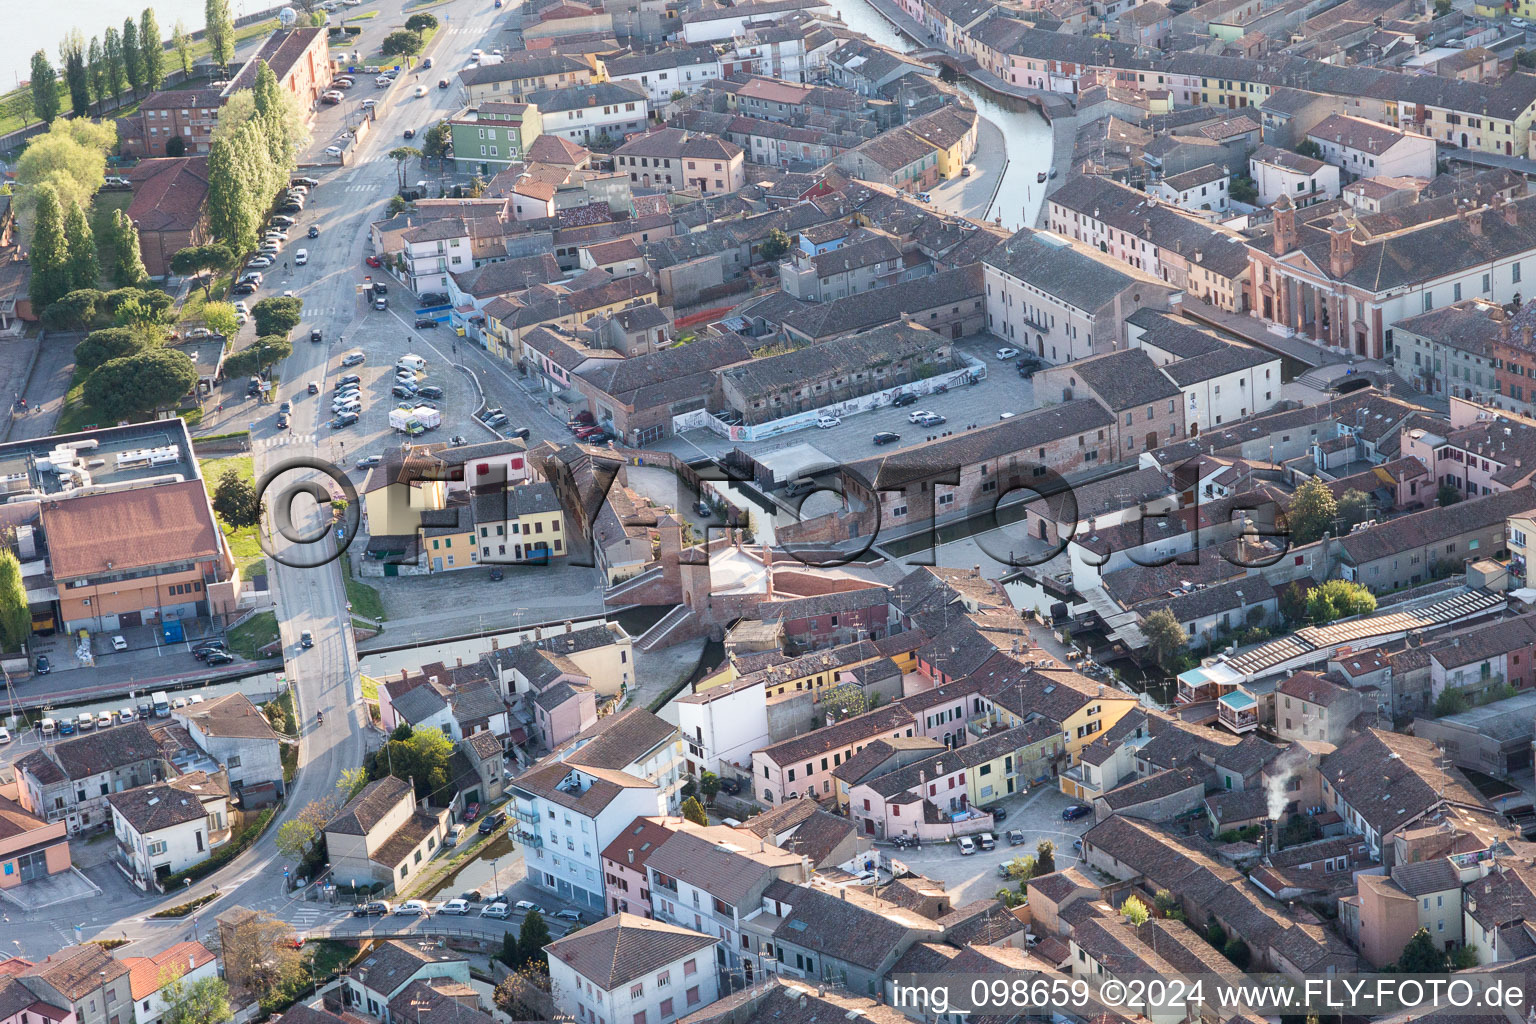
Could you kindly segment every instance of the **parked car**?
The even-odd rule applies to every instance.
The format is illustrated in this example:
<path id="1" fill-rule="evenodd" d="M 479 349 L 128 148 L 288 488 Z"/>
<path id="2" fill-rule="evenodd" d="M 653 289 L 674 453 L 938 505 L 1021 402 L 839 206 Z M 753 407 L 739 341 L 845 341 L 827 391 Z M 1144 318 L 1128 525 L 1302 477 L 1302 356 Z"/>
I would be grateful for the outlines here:
<path id="1" fill-rule="evenodd" d="M 296 266 L 302 266 L 306 265 L 309 259 L 309 255 L 307 249 L 301 248 L 296 251 L 294 262 Z M 316 337 L 310 340 L 318 340 Z"/>
<path id="2" fill-rule="evenodd" d="M 1073 821 L 1088 816 L 1092 813 L 1092 809 L 1085 805 L 1077 804 L 1068 807 L 1062 811 L 1062 819 L 1066 821 Z"/>
<path id="3" fill-rule="evenodd" d="M 1002 360 L 1010 359 L 1017 356 L 1021 353 L 1017 348 L 1009 347 L 1003 347 L 996 350 L 995 354 L 995 358 Z"/>
<path id="4" fill-rule="evenodd" d="M 337 415 L 330 420 L 329 424 L 332 429 L 340 429 L 358 422 L 360 418 L 357 413 L 343 413 Z"/>
<path id="5" fill-rule="evenodd" d="M 212 666 L 218 666 L 232 663 L 236 659 L 229 653 L 223 650 L 210 652 L 204 660 L 207 665 Z"/>
<path id="6" fill-rule="evenodd" d="M 120 635 L 116 635 L 111 638 L 111 642 L 113 650 L 119 652 L 128 650 L 128 644 L 125 638 Z"/>
<path id="7" fill-rule="evenodd" d="M 515 903 L 515 909 L 525 913 L 536 912 L 547 916 L 547 911 L 539 905 L 530 901 L 524 900 L 520 900 Z"/>
<path id="8" fill-rule="evenodd" d="M 873 443 L 878 446 L 894 443 L 900 440 L 900 434 L 892 431 L 882 431 L 875 434 L 873 438 Z"/>
<path id="9" fill-rule="evenodd" d="M 504 578 L 503 570 L 497 567 L 491 569 L 489 576 L 490 580 L 494 582 L 501 582 Z"/>
<path id="10" fill-rule="evenodd" d="M 357 468 L 369 468 L 379 464 L 382 460 L 382 455 L 374 455 L 366 456 L 358 460 L 355 464 Z"/>
<path id="11" fill-rule="evenodd" d="M 333 145 L 328 147 L 324 151 L 325 155 L 335 157 L 340 157 L 344 151 L 339 146 Z"/>
<path id="12" fill-rule="evenodd" d="M 693 510 L 700 518 L 710 518 L 712 515 L 712 509 L 705 501 L 701 500 L 694 503 Z"/>
<path id="13" fill-rule="evenodd" d="M 118 720 L 123 723 L 127 723 L 137 720 L 138 716 L 136 712 L 133 708 L 125 706 L 117 711 Z"/>
<path id="14" fill-rule="evenodd" d="M 360 905 L 353 910 L 353 916 L 361 916 L 384 915 L 390 914 L 392 910 L 391 905 L 386 901 L 371 901 Z"/>
<path id="15" fill-rule="evenodd" d="M 977 838 L 977 842 L 981 850 L 988 851 L 995 849 L 996 845 L 996 839 L 994 835 L 989 832 L 983 832 Z"/>
<path id="16" fill-rule="evenodd" d="M 915 393 L 909 392 L 902 392 L 895 396 L 892 403 L 896 407 L 900 407 L 913 404 L 918 401 L 918 397 Z"/>
<path id="17" fill-rule="evenodd" d="M 415 319 L 414 325 L 415 329 L 436 329 L 439 325 L 438 321 L 429 317 L 419 317 Z"/>
<path id="18" fill-rule="evenodd" d="M 452 899 L 447 901 L 441 906 L 437 912 L 439 915 L 462 916 L 468 914 L 470 909 L 469 903 L 462 899 Z"/>
<path id="19" fill-rule="evenodd" d="M 416 395 L 417 390 L 414 386 L 407 383 L 396 383 L 392 388 L 391 392 L 392 396 L 400 398 L 411 398 Z"/>
<path id="20" fill-rule="evenodd" d="M 1011 861 L 1003 861 L 997 865 L 997 872 L 1001 878 L 1011 878 Z"/>
<path id="21" fill-rule="evenodd" d="M 478 830 L 481 834 L 489 834 L 501 825 L 505 823 L 507 817 L 505 812 L 498 811 L 490 814 L 481 821 Z"/>
<path id="22" fill-rule="evenodd" d="M 394 915 L 405 916 L 430 916 L 431 908 L 429 904 L 420 900 L 406 900 L 393 911 Z"/>
<path id="23" fill-rule="evenodd" d="M 960 854 L 967 856 L 976 853 L 976 843 L 968 837 L 960 837 L 957 842 Z"/>
<path id="24" fill-rule="evenodd" d="M 567 908 L 556 911 L 555 917 L 559 919 L 575 922 L 579 922 L 582 920 L 580 912 L 574 909 Z"/>
<path id="25" fill-rule="evenodd" d="M 923 417 L 930 415 L 929 411 L 923 410 L 914 410 L 908 414 L 909 422 L 915 424 L 919 423 Z"/>
<path id="26" fill-rule="evenodd" d="M 947 418 L 940 414 L 929 412 L 923 415 L 918 421 L 919 425 L 930 427 L 940 425 L 947 422 Z"/>
<path id="27" fill-rule="evenodd" d="M 839 417 L 828 415 L 820 415 L 815 423 L 817 427 L 823 429 L 828 429 L 839 425 L 841 421 Z"/>
<path id="28" fill-rule="evenodd" d="M 462 821 L 466 823 L 473 822 L 478 817 L 481 805 L 477 802 L 472 802 L 467 805 L 463 814 Z"/>
<path id="29" fill-rule="evenodd" d="M 1006 820 L 1007 815 L 1007 811 L 1005 807 L 1001 805 L 996 805 L 982 809 L 992 815 L 995 821 L 1000 822 Z"/>
<path id="30" fill-rule="evenodd" d="M 370 255 L 365 257 L 365 264 L 370 267 L 375 268 L 380 268 L 382 265 L 380 260 L 376 256 Z"/>
<path id="31" fill-rule="evenodd" d="M 497 918 L 506 918 L 509 914 L 509 909 L 507 904 L 502 902 L 495 902 L 489 904 L 482 909 L 480 913 L 480 917 Z"/>
<path id="32" fill-rule="evenodd" d="M 304 630 L 301 634 L 299 642 L 302 649 L 311 649 L 314 645 L 314 638 L 311 630 Z"/>
<path id="33" fill-rule="evenodd" d="M 319 184 L 319 180 L 312 177 L 296 177 L 291 179 L 290 185 L 302 185 L 311 189 L 318 188 Z"/>
<path id="34" fill-rule="evenodd" d="M 283 215 L 276 215 L 270 218 L 269 223 L 274 226 L 289 227 L 294 224 L 294 218 Z"/>
<path id="35" fill-rule="evenodd" d="M 1023 845 L 1026 841 L 1024 832 L 1018 829 L 1013 829 L 1006 832 L 1006 837 L 1010 845 L 1014 846 Z"/>
<path id="36" fill-rule="evenodd" d="M 734 778 L 722 778 L 720 781 L 720 787 L 721 791 L 734 795 L 740 792 L 741 786 L 739 781 Z"/>
<path id="37" fill-rule="evenodd" d="M 479 889 L 472 889 L 461 893 L 459 898 L 471 904 L 479 903 L 483 901 L 483 895 Z"/>

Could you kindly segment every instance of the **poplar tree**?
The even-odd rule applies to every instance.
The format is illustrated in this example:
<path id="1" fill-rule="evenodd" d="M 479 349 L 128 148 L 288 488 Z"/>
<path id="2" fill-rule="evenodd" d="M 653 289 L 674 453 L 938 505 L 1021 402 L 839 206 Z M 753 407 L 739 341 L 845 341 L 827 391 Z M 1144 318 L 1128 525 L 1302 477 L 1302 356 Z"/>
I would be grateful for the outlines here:
<path id="1" fill-rule="evenodd" d="M 57 75 L 45 52 L 39 48 L 32 56 L 30 72 L 33 114 L 46 123 L 50 123 L 58 116 L 60 105 L 57 83 Z"/>
<path id="2" fill-rule="evenodd" d="M 145 86 L 151 91 L 159 90 L 164 83 L 165 75 L 165 56 L 162 33 L 159 27 L 152 7 L 146 7 L 142 13 L 139 25 L 139 42 Z"/>
<path id="3" fill-rule="evenodd" d="M 78 203 L 72 203 L 64 221 L 64 230 L 68 255 L 67 266 L 71 290 L 96 288 L 99 276 L 99 265 L 93 234 L 84 211 Z"/>
<path id="4" fill-rule="evenodd" d="M 63 216 L 57 192 L 52 185 L 44 183 L 35 187 L 34 226 L 29 256 L 32 272 L 30 295 L 34 309 L 40 311 L 70 291 L 67 244 L 64 232 Z"/>

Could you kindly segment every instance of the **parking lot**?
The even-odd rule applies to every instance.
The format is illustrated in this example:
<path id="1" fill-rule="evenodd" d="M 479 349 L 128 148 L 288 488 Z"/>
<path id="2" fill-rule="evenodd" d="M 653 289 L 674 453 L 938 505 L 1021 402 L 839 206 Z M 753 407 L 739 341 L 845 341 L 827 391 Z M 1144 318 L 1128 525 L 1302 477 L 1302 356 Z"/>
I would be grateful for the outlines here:
<path id="1" fill-rule="evenodd" d="M 1017 857 L 1034 856 L 1039 841 L 1048 840 L 1055 844 L 1054 860 L 1058 870 L 1078 863 L 1072 842 L 1094 825 L 1092 815 L 1068 822 L 1061 818 L 1062 811 L 1075 803 L 1057 788 L 1041 787 L 1029 793 L 1017 795 L 1000 802 L 1007 810 L 1007 819 L 997 826 L 995 849 L 962 856 L 956 843 L 924 843 L 920 849 L 899 848 L 882 842 L 879 848 L 917 873 L 944 883 L 954 906 L 991 897 L 998 889 L 1010 884 L 999 875 L 999 866 Z M 1009 844 L 1005 834 L 1015 828 L 1024 832 L 1024 843 L 1014 846 Z"/>

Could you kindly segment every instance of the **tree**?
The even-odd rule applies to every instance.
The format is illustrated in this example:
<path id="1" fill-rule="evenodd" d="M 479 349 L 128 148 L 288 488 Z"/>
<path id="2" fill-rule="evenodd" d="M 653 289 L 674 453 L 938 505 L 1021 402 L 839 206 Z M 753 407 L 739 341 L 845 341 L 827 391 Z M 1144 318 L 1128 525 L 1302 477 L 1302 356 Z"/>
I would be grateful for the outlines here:
<path id="1" fill-rule="evenodd" d="M 236 257 L 229 247 L 218 243 L 186 247 L 174 253 L 169 263 L 170 271 L 180 276 L 199 274 L 206 298 L 211 298 L 211 284 L 214 276 L 234 264 Z"/>
<path id="2" fill-rule="evenodd" d="M 1250 205 L 1258 205 L 1259 197 L 1256 183 L 1252 178 L 1245 175 L 1233 175 L 1230 181 L 1229 194 L 1233 200 Z"/>
<path id="3" fill-rule="evenodd" d="M 193 66 L 191 53 L 192 39 L 179 18 L 174 24 L 171 38 L 172 46 L 176 53 L 184 76 L 190 76 Z"/>
<path id="4" fill-rule="evenodd" d="M 1463 945 L 1457 947 L 1451 955 L 1451 970 L 1456 971 L 1469 969 L 1478 965 L 1478 960 L 1476 948 L 1470 945 Z"/>
<path id="5" fill-rule="evenodd" d="M 1307 591 L 1307 602 L 1308 614 L 1315 625 L 1322 625 L 1340 618 L 1368 613 L 1376 609 L 1376 597 L 1363 585 L 1335 578 Z"/>
<path id="6" fill-rule="evenodd" d="M 406 184 L 405 179 L 406 175 L 405 170 L 407 162 L 413 158 L 420 158 L 422 154 L 421 150 L 408 146 L 400 146 L 389 151 L 387 156 L 397 162 L 397 180 L 399 189 L 403 191 Z"/>
<path id="7" fill-rule="evenodd" d="M 1159 608 L 1149 613 L 1144 617 L 1141 627 L 1142 631 L 1147 637 L 1159 664 L 1166 664 L 1180 650 L 1189 643 L 1189 638 L 1178 620 L 1168 608 Z"/>
<path id="8" fill-rule="evenodd" d="M 151 348 L 137 354 L 109 360 L 93 370 L 84 382 L 83 394 L 86 402 L 111 421 L 127 420 L 137 415 L 147 415 L 178 402 L 192 390 L 197 380 L 196 371 L 189 357 L 181 351 L 163 348 Z"/>
<path id="9" fill-rule="evenodd" d="M 425 158 L 437 160 L 440 167 L 451 150 L 452 139 L 451 130 L 447 122 L 439 122 L 428 128 L 424 134 L 422 146 L 422 153 Z"/>
<path id="10" fill-rule="evenodd" d="M 93 289 L 98 282 L 99 270 L 95 241 L 83 209 L 77 204 L 72 204 L 65 218 L 64 227 L 68 257 L 67 270 L 72 289 Z"/>
<path id="11" fill-rule="evenodd" d="M 235 253 L 255 250 L 262 216 L 268 200 L 275 190 L 269 152 L 254 118 L 235 124 L 228 105 L 220 114 L 219 128 L 215 132 L 209 151 L 208 176 L 209 190 L 207 200 L 211 231 L 216 238 Z"/>
<path id="12" fill-rule="evenodd" d="M 105 312 L 105 293 L 93 288 L 81 288 L 69 292 L 42 311 L 41 318 L 45 326 L 55 330 L 85 330 L 95 325 Z"/>
<path id="13" fill-rule="evenodd" d="M 690 797 L 682 804 L 681 814 L 686 819 L 705 826 L 709 825 L 708 817 L 704 807 L 696 797 Z"/>
<path id="14" fill-rule="evenodd" d="M 177 158 L 185 155 L 186 146 L 182 136 L 174 136 L 166 141 L 165 153 L 168 158 Z"/>
<path id="15" fill-rule="evenodd" d="M 227 526 L 237 529 L 252 527 L 259 523 L 262 510 L 258 495 L 251 481 L 244 478 L 233 468 L 223 474 L 215 487 L 212 502 L 215 513 Z"/>
<path id="16" fill-rule="evenodd" d="M 1016 857 L 1007 862 L 1008 878 L 1024 883 L 1035 877 L 1038 872 L 1038 864 L 1033 856 L 1026 855 L 1021 857 Z"/>
<path id="17" fill-rule="evenodd" d="M 1138 897 L 1131 895 L 1125 900 L 1120 909 L 1121 914 L 1134 926 L 1139 926 L 1147 922 L 1151 916 L 1149 909 Z"/>
<path id="18" fill-rule="evenodd" d="M 50 62 L 45 51 L 39 48 L 32 56 L 30 71 L 30 91 L 32 112 L 43 122 L 51 123 L 58 116 L 60 105 L 56 71 Z"/>
<path id="19" fill-rule="evenodd" d="M 777 260 L 787 253 L 792 243 L 790 236 L 781 229 L 775 228 L 770 231 L 767 239 L 759 247 L 759 255 L 765 260 L 772 261 Z"/>
<path id="20" fill-rule="evenodd" d="M 6 650 L 17 650 L 30 634 L 30 613 L 19 560 L 9 547 L 0 545 L 0 635 Z"/>
<path id="21" fill-rule="evenodd" d="M 517 938 L 509 928 L 503 935 L 502 949 L 498 958 L 509 967 L 515 969 L 521 966 Z"/>
<path id="22" fill-rule="evenodd" d="M 403 56 L 417 53 L 425 42 L 420 32 L 407 29 L 397 29 L 388 34 L 381 45 L 381 52 L 387 56 Z"/>
<path id="23" fill-rule="evenodd" d="M 368 781 L 367 772 L 363 767 L 343 769 L 336 785 L 337 790 L 343 804 L 349 801 L 365 787 Z"/>
<path id="24" fill-rule="evenodd" d="M 157 289 L 131 286 L 115 289 L 105 294 L 105 302 L 115 322 L 120 326 L 131 326 L 136 323 L 161 324 L 167 322 L 169 309 L 175 300 L 169 295 Z"/>
<path id="25" fill-rule="evenodd" d="M 33 231 L 29 259 L 32 271 L 30 286 L 30 296 L 34 309 L 43 309 L 70 291 L 67 241 L 64 234 L 63 218 L 57 191 L 50 183 L 37 186 L 34 194 Z"/>
<path id="26" fill-rule="evenodd" d="M 138 228 L 124 210 L 114 210 L 110 235 L 114 250 L 114 259 L 110 269 L 113 282 L 121 287 L 133 286 L 145 280 L 148 275 L 141 258 Z"/>
<path id="27" fill-rule="evenodd" d="M 1226 933 L 1220 924 L 1212 916 L 1207 927 L 1206 936 L 1208 942 L 1218 949 L 1224 949 L 1227 939 Z"/>
<path id="28" fill-rule="evenodd" d="M 60 54 L 64 67 L 64 77 L 70 96 L 72 112 L 76 118 L 84 118 L 89 114 L 90 100 L 86 72 L 84 39 L 77 29 L 71 31 L 60 44 Z"/>
<path id="29" fill-rule="evenodd" d="M 1299 154 L 1314 159 L 1322 159 L 1322 152 L 1320 146 L 1314 141 L 1310 139 L 1305 139 L 1294 147 L 1294 151 Z"/>
<path id="30" fill-rule="evenodd" d="M 706 770 L 701 773 L 699 784 L 699 791 L 708 803 L 712 804 L 721 787 L 720 778 L 714 773 Z"/>
<path id="31" fill-rule="evenodd" d="M 1455 714 L 1459 714 L 1469 709 L 1470 704 L 1466 692 L 1463 688 L 1446 686 L 1436 699 L 1433 708 L 1434 717 L 1443 717 Z"/>
<path id="32" fill-rule="evenodd" d="M 252 317 L 258 336 L 286 336 L 302 319 L 303 300 L 296 296 L 278 296 L 260 300 L 252 309 Z"/>
<path id="33" fill-rule="evenodd" d="M 1413 935 L 1404 947 L 1398 959 L 1391 969 L 1395 972 L 1413 974 L 1432 974 L 1445 972 L 1447 965 L 1447 957 L 1445 952 L 1437 947 L 1427 928 L 1421 927 Z"/>
<path id="34" fill-rule="evenodd" d="M 104 184 L 107 154 L 116 144 L 116 128 L 110 124 L 98 124 L 86 120 L 61 118 L 54 121 L 48 132 L 34 137 L 16 162 L 17 211 L 23 222 L 23 235 L 29 235 L 36 186 L 50 184 L 56 192 L 61 213 L 77 202 L 83 209 L 89 209 L 94 195 Z"/>
<path id="35" fill-rule="evenodd" d="M 259 337 L 250 347 L 226 357 L 224 369 L 227 376 L 244 376 L 263 373 L 273 364 L 287 358 L 293 352 L 292 343 L 285 338 L 278 336 Z"/>
<path id="36" fill-rule="evenodd" d="M 309 803 L 279 829 L 276 844 L 280 852 L 296 861 L 302 860 L 305 855 L 323 835 L 324 828 L 336 815 L 341 805 L 335 795 L 328 795 Z M 231 471 L 224 476 L 226 480 L 235 473 Z M 215 498 L 215 509 L 218 513 L 217 498 Z"/>
<path id="37" fill-rule="evenodd" d="M 221 935 L 225 975 L 232 987 L 248 995 L 283 989 L 300 981 L 305 975 L 300 951 L 292 948 L 292 926 L 259 910 L 251 917 L 223 931 Z"/>
<path id="38" fill-rule="evenodd" d="M 1462 493 L 1454 484 L 1444 483 L 1439 486 L 1436 497 L 1437 505 L 1441 507 L 1447 507 L 1462 500 Z"/>
<path id="39" fill-rule="evenodd" d="M 13 92 L 7 103 L 5 110 L 7 115 L 20 121 L 23 128 L 29 126 L 32 119 L 34 98 L 31 89 L 18 89 Z"/>
<path id="40" fill-rule="evenodd" d="M 1310 478 L 1298 486 L 1286 514 L 1289 523 L 1292 543 L 1298 545 L 1311 543 L 1333 528 L 1333 521 L 1338 511 L 1337 503 L 1328 487 L 1316 478 Z"/>
<path id="41" fill-rule="evenodd" d="M 1158 916 L 1168 918 L 1178 911 L 1179 905 L 1177 897 L 1170 891 L 1166 889 L 1158 889 L 1154 895 L 1154 903 Z"/>
<path id="42" fill-rule="evenodd" d="M 226 339 L 233 337 L 239 328 L 238 314 L 232 304 L 225 302 L 209 302 L 204 305 L 202 312 L 204 325 Z"/>
<path id="43" fill-rule="evenodd" d="M 125 76 L 136 98 L 145 82 L 144 59 L 139 38 L 138 23 L 130 17 L 125 19 L 122 31 L 122 52 Z"/>
<path id="44" fill-rule="evenodd" d="M 102 103 L 107 96 L 104 53 L 99 36 L 92 36 L 88 47 L 86 61 L 86 79 L 90 95 L 95 102 Z"/>
<path id="45" fill-rule="evenodd" d="M 152 7 L 146 7 L 142 12 L 139 25 L 139 42 L 144 84 L 151 91 L 159 90 L 164 83 L 165 75 L 165 56 L 162 33 L 159 27 Z"/>
<path id="46" fill-rule="evenodd" d="M 1049 840 L 1042 840 L 1037 844 L 1036 859 L 1036 876 L 1052 873 L 1057 869 L 1054 863 L 1054 843 Z"/>
<path id="47" fill-rule="evenodd" d="M 435 30 L 439 23 L 437 18 L 429 13 L 424 12 L 415 14 L 408 18 L 404 25 L 406 29 L 423 33 L 429 30 Z"/>
<path id="48" fill-rule="evenodd" d="M 1338 500 L 1339 535 L 1347 534 L 1355 525 L 1367 521 L 1372 517 L 1373 505 L 1369 496 L 1358 489 L 1352 488 L 1345 491 Z"/>
<path id="49" fill-rule="evenodd" d="M 1434 14 L 1436 18 L 1443 17 L 1451 13 L 1452 9 L 1452 0 L 1435 0 L 1434 7 Z"/>
<path id="50" fill-rule="evenodd" d="M 427 728 L 412 731 L 407 739 L 401 740 L 393 738 L 374 754 L 369 764 L 370 780 L 392 775 L 398 778 L 413 780 L 417 798 L 429 796 L 447 785 L 448 761 L 453 749 L 451 741 L 438 729 Z"/>
<path id="51" fill-rule="evenodd" d="M 1224 956 L 1241 970 L 1247 970 L 1251 962 L 1251 953 L 1245 942 L 1237 936 L 1232 936 L 1226 943 L 1222 950 Z"/>
<path id="52" fill-rule="evenodd" d="M 497 985 L 493 998 L 496 1006 L 516 1021 L 545 1021 L 555 1019 L 556 1015 L 551 992 L 551 983 L 547 971 L 541 970 L 537 964 L 526 964 L 510 974 Z M 510 945 L 516 949 L 513 934 L 508 930 L 503 947 Z"/>
<path id="53" fill-rule="evenodd" d="M 205 36 L 210 48 L 210 58 L 213 64 L 225 70 L 234 55 L 234 27 L 228 0 L 206 0 L 205 9 Z"/>
<path id="54" fill-rule="evenodd" d="M 165 1005 L 160 1017 L 162 1024 L 224 1024 L 234 1018 L 230 1005 L 228 984 L 219 977 L 206 977 L 187 985 L 180 977 L 161 987 L 160 996 Z"/>
<path id="55" fill-rule="evenodd" d="M 142 333 L 123 327 L 113 327 L 92 331 L 75 349 L 74 354 L 78 371 L 86 373 L 111 360 L 137 354 L 149 347 Z"/>
<path id="56" fill-rule="evenodd" d="M 519 932 L 518 945 L 518 952 L 522 965 L 535 965 L 547 972 L 548 960 L 543 948 L 551 942 L 551 935 L 541 913 L 535 909 L 528 912 L 523 921 Z"/>
<path id="57" fill-rule="evenodd" d="M 126 83 L 125 53 L 120 35 L 115 27 L 109 26 L 104 32 L 102 45 L 105 81 L 105 87 L 115 101 L 120 100 L 120 95 Z"/>

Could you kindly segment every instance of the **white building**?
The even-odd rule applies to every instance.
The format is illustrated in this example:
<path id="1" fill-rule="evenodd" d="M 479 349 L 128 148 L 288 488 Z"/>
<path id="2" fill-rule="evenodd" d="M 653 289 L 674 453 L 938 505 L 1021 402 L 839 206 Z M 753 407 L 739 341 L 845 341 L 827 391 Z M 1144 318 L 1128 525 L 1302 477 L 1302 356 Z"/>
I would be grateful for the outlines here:
<path id="1" fill-rule="evenodd" d="M 133 1002 L 133 1024 L 158 1024 L 169 1005 L 162 994 L 166 985 L 174 979 L 189 987 L 201 980 L 218 977 L 218 964 L 214 955 L 198 941 L 183 941 L 152 957 L 122 957 L 122 963 L 129 968 L 129 981 Z"/>
<path id="2" fill-rule="evenodd" d="M 554 1007 L 565 1018 L 586 1024 L 666 1024 L 714 1002 L 720 994 L 712 949 L 717 939 L 677 926 L 621 912 L 546 945 Z"/>
<path id="3" fill-rule="evenodd" d="M 1249 159 L 1250 177 L 1256 182 L 1259 205 L 1267 206 L 1275 202 L 1282 195 L 1288 195 L 1295 206 L 1302 207 L 1319 203 L 1338 196 L 1340 192 L 1340 172 L 1338 167 L 1320 160 L 1267 144 L 1257 147 Z"/>
<path id="4" fill-rule="evenodd" d="M 1307 132 L 1307 137 L 1321 148 L 1323 159 L 1343 171 L 1350 180 L 1362 177 L 1397 176 L 1435 177 L 1437 169 L 1436 142 L 1428 136 L 1399 130 L 1377 122 L 1333 113 Z"/>
<path id="5" fill-rule="evenodd" d="M 442 980 L 470 985 L 469 960 L 458 952 L 439 947 L 436 941 L 426 940 L 419 943 L 391 939 L 383 941 L 352 967 L 343 986 L 345 997 L 354 1011 L 381 1018 L 387 1024 L 393 1021 L 388 1003 L 415 981 Z M 399 1024 L 416 1024 L 413 1020 Z"/>
<path id="6" fill-rule="evenodd" d="M 107 795 L 107 800 L 111 808 L 119 862 L 141 888 L 147 888 L 158 869 L 174 874 L 203 861 L 230 838 L 228 780 L 223 773 L 192 772 L 163 783 L 157 783 Z"/>
<path id="7" fill-rule="evenodd" d="M 671 102 L 675 92 L 691 95 L 700 90 L 708 82 L 722 77 L 720 59 L 714 48 L 708 44 L 665 48 L 646 54 L 631 54 L 604 59 L 604 64 L 609 82 L 625 82 L 637 85 L 646 91 L 647 97 L 653 107 L 659 107 Z"/>
<path id="8" fill-rule="evenodd" d="M 603 718 L 593 727 L 582 732 L 555 753 L 557 757 L 568 764 L 626 773 L 658 786 L 668 811 L 675 811 L 681 802 L 680 791 L 683 783 L 680 761 L 682 749 L 678 728 L 643 708 L 632 708 L 619 714 Z"/>
<path id="9" fill-rule="evenodd" d="M 1192 437 L 1252 415 L 1268 412 L 1281 401 L 1281 359 L 1270 351 L 1224 338 L 1183 318 L 1151 310 L 1137 312 L 1126 321 L 1127 347 L 1142 348 L 1157 365 L 1181 390 L 1185 432 Z"/>
<path id="10" fill-rule="evenodd" d="M 1168 203 L 1193 212 L 1225 212 L 1229 205 L 1229 174 L 1225 168 L 1213 163 L 1162 178 L 1150 185 L 1148 191 Z"/>
<path id="11" fill-rule="evenodd" d="M 185 727 L 194 741 L 228 772 L 229 784 L 233 791 L 270 783 L 280 795 L 284 790 L 281 755 L 282 739 L 271 727 L 266 718 L 244 693 L 237 692 L 173 711 L 172 718 Z"/>
<path id="12" fill-rule="evenodd" d="M 799 11 L 822 13 L 831 11 L 831 5 L 825 0 L 760 0 L 726 7 L 711 7 L 683 14 L 683 39 L 690 44 L 732 39 L 740 35 L 749 24 L 771 24 Z"/>
<path id="13" fill-rule="evenodd" d="M 530 93 L 526 100 L 538 108 L 542 116 L 544 134 L 566 138 L 583 144 L 604 138 L 620 140 L 645 129 L 648 123 L 649 103 L 646 89 L 633 81 L 595 83 Z"/>
<path id="14" fill-rule="evenodd" d="M 692 776 L 706 770 L 723 775 L 721 765 L 726 764 L 740 765 L 750 772 L 752 751 L 770 744 L 766 705 L 766 688 L 762 676 L 741 678 L 679 699 L 675 702 L 680 730 L 685 746 L 685 771 Z"/>

